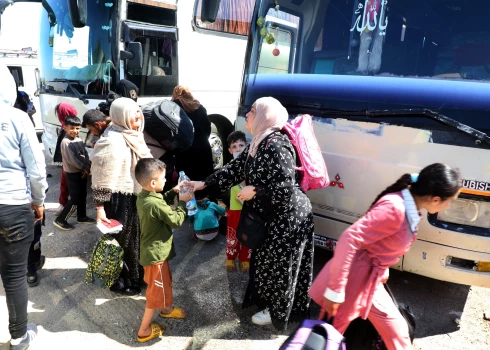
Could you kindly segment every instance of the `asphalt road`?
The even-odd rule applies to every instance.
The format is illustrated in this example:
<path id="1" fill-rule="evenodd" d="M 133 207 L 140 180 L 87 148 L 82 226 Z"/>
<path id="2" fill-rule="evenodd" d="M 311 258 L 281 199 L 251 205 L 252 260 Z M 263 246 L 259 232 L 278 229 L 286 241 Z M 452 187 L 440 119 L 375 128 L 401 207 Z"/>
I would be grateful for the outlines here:
<path id="1" fill-rule="evenodd" d="M 145 304 L 144 296 L 122 297 L 100 288 L 84 285 L 85 269 L 93 246 L 100 234 L 95 225 L 76 225 L 75 231 L 63 232 L 53 227 L 54 214 L 48 212 L 46 225 L 43 229 L 42 250 L 47 259 L 44 269 L 39 272 L 40 286 L 29 289 L 29 321 L 39 325 L 39 335 L 31 349 L 65 349 L 70 347 L 94 349 L 124 349 L 128 348 L 157 349 L 277 349 L 291 330 L 279 333 L 272 326 L 260 327 L 252 324 L 250 318 L 258 309 L 241 309 L 241 302 L 248 277 L 241 272 L 227 273 L 225 269 L 225 237 L 221 235 L 211 242 L 197 242 L 193 240 L 191 227 L 186 223 L 174 233 L 177 256 L 170 264 L 173 273 L 174 303 L 188 311 L 188 320 L 159 320 L 166 328 L 165 335 L 159 340 L 140 345 L 135 338 Z M 483 311 L 490 308 L 490 290 L 442 282 L 411 274 L 392 271 L 389 283 L 399 302 L 410 305 L 417 319 L 417 325 L 414 349 L 490 349 L 490 322 L 482 320 Z M 8 349 L 9 334 L 7 330 L 8 320 L 4 289 L 0 287 L 0 350 Z M 49 182 L 48 203 L 58 203 L 60 169 L 48 164 Z M 329 257 L 328 252 L 317 249 L 315 260 L 315 271 L 319 271 Z M 95 218 L 95 211 L 89 198 L 88 215 Z M 318 309 L 314 307 L 311 312 L 314 317 Z M 456 318 L 460 319 L 459 325 L 454 322 Z"/>

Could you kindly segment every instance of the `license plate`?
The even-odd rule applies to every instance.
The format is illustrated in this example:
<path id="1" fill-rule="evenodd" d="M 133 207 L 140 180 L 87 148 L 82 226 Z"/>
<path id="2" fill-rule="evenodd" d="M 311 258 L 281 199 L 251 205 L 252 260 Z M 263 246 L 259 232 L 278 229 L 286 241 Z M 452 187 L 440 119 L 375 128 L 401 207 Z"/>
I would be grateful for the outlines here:
<path id="1" fill-rule="evenodd" d="M 337 240 L 331 239 L 325 236 L 316 234 L 314 236 L 314 240 L 315 246 L 331 251 L 335 250 L 337 244 Z"/>

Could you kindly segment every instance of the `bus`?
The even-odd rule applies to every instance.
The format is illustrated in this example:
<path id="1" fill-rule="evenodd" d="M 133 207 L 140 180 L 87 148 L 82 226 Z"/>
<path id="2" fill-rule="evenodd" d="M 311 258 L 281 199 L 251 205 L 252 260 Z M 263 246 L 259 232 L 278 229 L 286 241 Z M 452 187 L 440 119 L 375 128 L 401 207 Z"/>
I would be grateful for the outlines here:
<path id="1" fill-rule="evenodd" d="M 251 18 L 254 0 L 244 0 L 238 7 L 235 0 L 225 0 L 213 23 L 207 21 L 208 6 L 206 0 L 187 1 L 167 0 L 107 0 L 103 1 L 57 0 L 42 1 L 39 35 L 40 76 L 37 83 L 40 97 L 40 112 L 44 126 L 43 142 L 48 156 L 53 157 L 60 125 L 54 113 L 55 106 L 61 102 L 69 102 L 75 106 L 80 118 L 89 109 L 96 108 L 99 103 L 104 101 L 108 92 L 115 89 L 115 84 L 122 79 L 130 80 L 139 87 L 139 105 L 157 100 L 170 99 L 174 87 L 179 84 L 186 85 L 207 110 L 212 126 L 210 141 L 216 168 L 230 159 L 226 145 L 226 138 L 233 129 L 237 109 L 246 43 L 250 22 L 241 18 Z M 87 130 L 82 129 L 81 140 L 87 140 Z M 86 142 L 87 147 L 91 148 L 91 142 Z"/>
<path id="2" fill-rule="evenodd" d="M 43 129 L 43 124 L 41 116 L 40 107 L 35 77 L 38 71 L 39 62 L 36 52 L 23 50 L 16 50 L 0 49 L 0 62 L 7 66 L 11 73 L 19 84 L 18 89 L 28 94 L 36 110 L 32 117 L 34 122 L 37 136 L 41 140 Z"/>
<path id="3" fill-rule="evenodd" d="M 442 162 L 459 169 L 463 182 L 462 194 L 445 211 L 432 215 L 425 213 L 418 232 L 418 239 L 394 268 L 437 279 L 461 284 L 490 287 L 490 136 L 490 22 L 486 19 L 490 13 L 490 2 L 482 0 L 432 0 L 420 1 L 397 0 L 257 0 L 251 17 L 236 127 L 244 130 L 245 116 L 256 99 L 270 95 L 281 101 L 292 117 L 299 114 L 313 115 L 315 131 L 327 165 L 331 183 L 327 188 L 308 192 L 315 215 L 315 241 L 317 246 L 334 249 L 337 240 L 343 231 L 365 213 L 376 196 L 404 173 L 415 173 L 433 162 Z M 270 20 L 289 16 L 288 23 Z M 274 40 L 266 40 L 271 32 Z"/>

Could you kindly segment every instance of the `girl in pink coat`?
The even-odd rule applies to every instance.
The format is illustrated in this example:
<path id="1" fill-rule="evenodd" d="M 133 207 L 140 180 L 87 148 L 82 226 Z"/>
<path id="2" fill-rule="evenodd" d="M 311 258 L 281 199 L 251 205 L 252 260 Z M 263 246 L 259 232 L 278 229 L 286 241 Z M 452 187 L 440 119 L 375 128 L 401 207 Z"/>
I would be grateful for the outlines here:
<path id="1" fill-rule="evenodd" d="M 334 318 L 333 325 L 339 332 L 344 333 L 351 321 L 359 317 L 370 320 L 382 338 L 389 350 L 412 349 L 407 323 L 400 313 L 382 284 L 387 281 L 390 266 L 394 264 L 409 250 L 411 243 L 415 241 L 418 224 L 421 218 L 420 210 L 425 209 L 432 214 L 444 210 L 459 195 L 460 181 L 457 173 L 446 165 L 437 163 L 424 168 L 420 174 L 405 174 L 397 182 L 390 186 L 378 196 L 367 213 L 343 233 L 339 240 L 333 257 L 326 265 L 313 283 L 309 293 L 313 300 L 322 306 L 322 313 Z"/>

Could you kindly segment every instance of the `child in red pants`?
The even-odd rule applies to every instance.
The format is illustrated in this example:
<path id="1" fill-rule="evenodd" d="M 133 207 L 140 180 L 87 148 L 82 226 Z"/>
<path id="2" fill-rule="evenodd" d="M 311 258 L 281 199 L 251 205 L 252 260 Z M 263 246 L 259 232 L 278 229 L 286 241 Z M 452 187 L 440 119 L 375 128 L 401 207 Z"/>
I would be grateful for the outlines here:
<path id="1" fill-rule="evenodd" d="M 237 199 L 237 195 L 243 186 L 237 185 L 230 189 L 230 210 L 228 211 L 227 228 L 227 242 L 226 253 L 227 257 L 226 264 L 226 269 L 231 272 L 236 270 L 235 260 L 238 255 L 240 267 L 242 272 L 248 272 L 251 253 L 251 249 L 244 245 L 237 239 L 236 234 L 242 208 L 243 202 Z M 229 135 L 227 140 L 229 147 L 229 152 L 236 158 L 246 148 L 246 138 L 244 133 L 240 131 L 235 131 Z"/>

